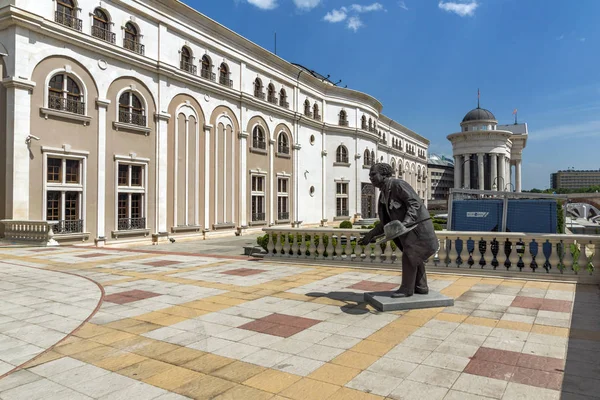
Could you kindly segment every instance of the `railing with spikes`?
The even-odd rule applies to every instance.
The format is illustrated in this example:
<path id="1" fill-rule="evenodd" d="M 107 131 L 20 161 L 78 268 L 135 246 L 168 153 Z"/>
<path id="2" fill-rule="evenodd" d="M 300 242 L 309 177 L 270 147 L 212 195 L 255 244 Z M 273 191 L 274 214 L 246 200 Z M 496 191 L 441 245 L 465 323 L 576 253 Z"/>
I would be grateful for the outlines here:
<path id="1" fill-rule="evenodd" d="M 482 275 L 536 277 L 540 279 L 576 280 L 584 282 L 600 282 L 600 274 L 594 270 L 600 265 L 600 235 L 532 234 L 508 232 L 468 232 L 436 231 L 440 245 L 438 252 L 427 261 L 427 268 L 436 272 L 473 273 Z M 266 258 L 288 259 L 292 261 L 305 260 L 320 260 L 334 264 L 380 267 L 401 267 L 402 252 L 393 244 L 379 245 L 372 244 L 363 246 L 357 244 L 358 239 L 369 230 L 361 229 L 295 228 L 274 227 L 262 229 L 269 235 Z"/>

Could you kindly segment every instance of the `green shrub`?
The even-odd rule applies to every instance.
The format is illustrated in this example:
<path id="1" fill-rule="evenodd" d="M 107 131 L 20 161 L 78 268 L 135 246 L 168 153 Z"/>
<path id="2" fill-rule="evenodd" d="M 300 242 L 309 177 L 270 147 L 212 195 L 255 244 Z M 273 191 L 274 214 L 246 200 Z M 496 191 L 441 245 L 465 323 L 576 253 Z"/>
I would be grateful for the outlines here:
<path id="1" fill-rule="evenodd" d="M 441 224 L 435 222 L 433 223 L 434 229 L 434 230 L 439 231 L 443 230 L 443 228 Z"/>
<path id="2" fill-rule="evenodd" d="M 344 229 L 351 229 L 353 227 L 352 223 L 348 220 L 347 220 L 340 222 L 339 228 Z"/>

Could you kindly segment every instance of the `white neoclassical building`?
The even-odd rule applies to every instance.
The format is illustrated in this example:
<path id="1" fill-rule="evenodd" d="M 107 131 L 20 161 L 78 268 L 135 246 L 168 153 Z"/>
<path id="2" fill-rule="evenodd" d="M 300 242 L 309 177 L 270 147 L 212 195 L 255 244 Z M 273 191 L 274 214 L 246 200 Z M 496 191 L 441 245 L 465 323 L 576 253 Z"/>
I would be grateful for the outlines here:
<path id="1" fill-rule="evenodd" d="M 452 143 L 454 160 L 454 188 L 460 188 L 486 190 L 512 191 L 521 192 L 522 180 L 521 164 L 522 160 L 522 152 L 526 145 L 528 133 L 526 123 L 518 123 L 506 125 L 499 125 L 494 115 L 488 110 L 478 107 L 467 113 L 460 124 L 461 131 L 447 136 L 448 140 Z M 514 182 L 512 176 L 512 167 L 514 167 Z"/>
<path id="2" fill-rule="evenodd" d="M 385 160 L 427 200 L 427 162 L 428 140 L 382 114 L 382 104 L 370 95 L 337 86 L 314 71 L 286 61 L 176 0 L 0 0 L 0 219 L 52 221 L 58 241 L 98 243 L 142 238 L 241 232 L 278 224 L 296 226 L 338 224 L 337 220 L 376 216 L 375 192 L 368 179 L 369 165 Z"/>

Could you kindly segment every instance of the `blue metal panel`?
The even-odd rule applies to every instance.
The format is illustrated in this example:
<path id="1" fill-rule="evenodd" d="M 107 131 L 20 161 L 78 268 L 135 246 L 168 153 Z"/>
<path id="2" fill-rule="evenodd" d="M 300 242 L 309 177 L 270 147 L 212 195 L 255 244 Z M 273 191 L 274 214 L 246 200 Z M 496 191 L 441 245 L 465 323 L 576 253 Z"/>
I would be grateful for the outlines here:
<path id="1" fill-rule="evenodd" d="M 512 232 L 541 233 L 557 233 L 557 205 L 555 200 L 549 199 L 510 199 L 508 202 L 507 231 Z"/>
<path id="2" fill-rule="evenodd" d="M 457 200 L 453 201 L 452 208 L 451 230 L 458 231 L 501 231 L 502 218 L 503 200 L 493 199 L 479 200 Z"/>

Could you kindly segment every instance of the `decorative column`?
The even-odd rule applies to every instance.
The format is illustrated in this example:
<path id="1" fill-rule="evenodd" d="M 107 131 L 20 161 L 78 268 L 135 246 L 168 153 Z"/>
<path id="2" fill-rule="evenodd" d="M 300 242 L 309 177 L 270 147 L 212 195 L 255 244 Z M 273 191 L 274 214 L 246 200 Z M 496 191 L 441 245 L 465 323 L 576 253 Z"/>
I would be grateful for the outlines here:
<path id="1" fill-rule="evenodd" d="M 506 160 L 505 169 L 506 167 L 507 180 L 507 184 L 510 189 L 512 182 L 512 181 L 511 160 L 508 157 Z"/>
<path id="2" fill-rule="evenodd" d="M 521 161 L 519 158 L 517 161 L 516 159 L 515 170 L 515 188 L 516 192 L 521 192 Z"/>
<path id="3" fill-rule="evenodd" d="M 205 165 L 204 163 L 205 170 L 204 179 L 205 183 L 204 198 L 205 205 L 204 216 L 204 223 L 203 232 L 209 232 L 210 218 L 209 214 L 210 208 L 210 190 L 208 187 L 210 180 L 210 162 L 211 158 L 210 156 L 211 152 L 210 147 L 210 132 L 214 127 L 205 123 L 204 127 L 205 141 Z M 215 203 L 215 209 L 218 207 Z"/>
<path id="4" fill-rule="evenodd" d="M 20 220 L 29 220 L 29 201 L 30 153 L 28 137 L 31 133 L 30 129 L 31 113 L 31 94 L 36 84 L 32 81 L 15 77 L 10 77 L 1 81 L 7 90 L 6 115 L 6 143 L 1 145 L 6 145 L 6 202 L 5 207 L 7 219 Z M 41 140 L 45 139 L 42 135 Z"/>
<path id="5" fill-rule="evenodd" d="M 470 184 L 471 180 L 470 179 L 471 175 L 470 166 L 470 154 L 465 154 L 464 157 L 465 157 L 464 166 L 464 185 L 463 185 L 465 189 L 470 189 Z"/>
<path id="6" fill-rule="evenodd" d="M 268 226 L 272 226 L 275 225 L 275 214 L 274 216 L 277 200 L 277 196 L 276 191 L 274 194 L 274 182 L 276 174 L 274 170 L 274 153 L 275 155 L 274 145 L 276 141 L 275 139 L 269 139 L 269 219 Z"/>
<path id="7" fill-rule="evenodd" d="M 246 229 L 248 225 L 247 216 L 247 179 L 248 175 L 247 166 L 247 139 L 249 135 L 247 132 L 239 132 L 238 136 L 240 144 L 239 152 L 240 156 L 240 183 L 239 181 L 240 189 L 240 220 L 240 225 L 241 229 Z"/>
<path id="8" fill-rule="evenodd" d="M 292 147 L 294 151 L 294 172 L 293 177 L 295 186 L 294 195 L 294 205 L 295 213 L 294 218 L 293 227 L 299 227 L 301 223 L 299 216 L 299 174 L 300 176 L 299 162 L 300 150 L 302 146 L 298 143 L 295 143 Z"/>
<path id="9" fill-rule="evenodd" d="M 156 127 L 156 151 L 157 155 L 156 160 L 156 207 L 157 223 L 156 230 L 159 237 L 168 235 L 167 224 L 167 202 L 168 162 L 167 163 L 168 156 L 167 144 L 168 134 L 168 123 L 171 116 L 165 113 L 155 113 Z"/>
<path id="10" fill-rule="evenodd" d="M 464 158 L 463 156 L 459 155 L 458 155 L 453 158 L 455 159 L 454 166 L 454 188 L 459 189 L 461 188 L 462 166 L 462 162 Z"/>
<path id="11" fill-rule="evenodd" d="M 97 229 L 95 241 L 96 246 L 103 247 L 106 241 L 105 235 L 106 207 L 106 119 L 107 109 L 111 102 L 107 99 L 96 99 L 96 104 L 98 108 L 98 144 L 97 187 Z"/>
<path id="12" fill-rule="evenodd" d="M 498 179 L 497 164 L 497 154 L 495 153 L 491 153 L 490 155 L 491 159 L 490 163 L 491 167 L 491 190 L 497 190 L 500 188 L 501 184 L 499 177 Z M 495 187 L 494 189 L 494 185 L 496 185 Z"/>
<path id="13" fill-rule="evenodd" d="M 481 190 L 485 190 L 484 182 L 484 153 L 478 153 L 478 189 Z"/>
<path id="14" fill-rule="evenodd" d="M 498 187 L 499 191 L 506 191 L 506 187 L 505 168 L 504 169 L 505 163 L 505 158 L 504 154 L 498 154 Z"/>
<path id="15" fill-rule="evenodd" d="M 326 167 L 326 162 L 327 150 L 323 150 L 321 151 L 322 158 L 322 188 L 321 192 L 322 198 L 322 214 L 321 225 L 326 227 L 327 219 L 327 209 L 326 205 L 327 199 L 327 188 Z M 323 149 L 325 148 L 325 139 L 323 134 Z"/>

